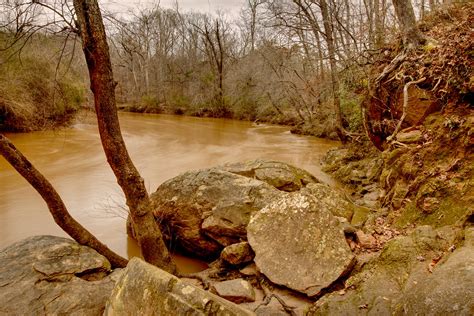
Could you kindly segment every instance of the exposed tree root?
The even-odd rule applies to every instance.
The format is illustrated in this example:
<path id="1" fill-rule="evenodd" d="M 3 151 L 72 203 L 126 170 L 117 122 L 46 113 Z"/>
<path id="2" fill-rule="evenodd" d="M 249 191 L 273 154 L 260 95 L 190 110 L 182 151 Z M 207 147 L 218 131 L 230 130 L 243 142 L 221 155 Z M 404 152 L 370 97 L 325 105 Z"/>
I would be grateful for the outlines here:
<path id="1" fill-rule="evenodd" d="M 256 278 L 260 286 L 263 291 L 265 296 L 262 303 L 261 303 L 253 310 L 255 311 L 261 306 L 265 306 L 269 304 L 270 303 L 272 298 L 274 298 L 278 300 L 278 301 L 282 306 L 287 313 L 292 316 L 296 316 L 295 310 L 294 312 L 295 307 L 289 305 L 279 296 L 272 292 L 270 288 L 268 287 L 272 288 L 271 287 L 262 275 L 258 274 L 257 274 Z"/>
<path id="2" fill-rule="evenodd" d="M 407 51 L 403 50 L 405 51 L 400 52 L 384 69 L 380 75 L 376 78 L 375 83 L 375 87 L 379 87 L 382 81 L 386 79 L 393 71 L 399 67 L 402 62 L 406 59 L 407 55 Z"/>
<path id="3" fill-rule="evenodd" d="M 408 104 L 408 89 L 411 85 L 420 83 L 427 79 L 424 77 L 420 79 L 415 81 L 411 81 L 405 84 L 405 85 L 403 89 L 403 112 L 401 117 L 394 131 L 386 140 L 389 142 L 395 139 L 396 136 L 399 131 L 404 120 L 407 114 Z"/>

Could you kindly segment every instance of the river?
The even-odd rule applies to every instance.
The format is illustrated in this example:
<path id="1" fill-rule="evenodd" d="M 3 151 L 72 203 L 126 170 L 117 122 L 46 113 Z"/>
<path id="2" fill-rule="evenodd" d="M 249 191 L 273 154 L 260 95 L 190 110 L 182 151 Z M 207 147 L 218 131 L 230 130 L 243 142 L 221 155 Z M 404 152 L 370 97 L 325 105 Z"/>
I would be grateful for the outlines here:
<path id="1" fill-rule="evenodd" d="M 149 192 L 154 192 L 159 184 L 185 171 L 210 167 L 220 164 L 260 158 L 284 161 L 307 170 L 325 182 L 333 184 L 330 178 L 321 171 L 319 161 L 326 151 L 338 145 L 338 142 L 291 134 L 287 127 L 264 125 L 232 120 L 195 118 L 180 116 L 121 113 L 120 118 L 123 135 L 132 159 L 144 178 Z M 124 198 L 106 161 L 101 145 L 93 114 L 89 114 L 71 128 L 53 131 L 13 134 L 6 134 L 10 139 L 53 185 L 59 193 L 72 215 L 102 241 L 122 256 L 130 257 L 138 255 L 137 245 L 125 233 L 125 219 Z M 44 202 L 34 189 L 0 157 L 0 249 L 26 237 L 41 234 L 67 236 L 54 222 Z M 190 272 L 196 269 L 196 262 L 188 264 L 194 267 L 186 270 L 187 258 L 176 256 L 178 264 L 183 272 Z"/>

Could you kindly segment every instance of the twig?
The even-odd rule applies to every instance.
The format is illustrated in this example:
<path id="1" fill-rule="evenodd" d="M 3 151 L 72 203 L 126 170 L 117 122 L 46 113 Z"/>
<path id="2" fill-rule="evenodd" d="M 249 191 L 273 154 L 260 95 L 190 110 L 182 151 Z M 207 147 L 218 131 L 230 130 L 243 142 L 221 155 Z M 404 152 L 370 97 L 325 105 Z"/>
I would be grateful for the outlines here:
<path id="1" fill-rule="evenodd" d="M 407 114 L 408 102 L 408 89 L 411 85 L 420 83 L 427 79 L 424 77 L 420 79 L 415 81 L 411 81 L 405 84 L 403 91 L 404 98 L 403 99 L 403 113 L 393 133 L 388 138 L 387 136 L 387 141 L 391 141 L 391 140 L 395 139 L 396 136 L 401 127 L 402 124 Z"/>

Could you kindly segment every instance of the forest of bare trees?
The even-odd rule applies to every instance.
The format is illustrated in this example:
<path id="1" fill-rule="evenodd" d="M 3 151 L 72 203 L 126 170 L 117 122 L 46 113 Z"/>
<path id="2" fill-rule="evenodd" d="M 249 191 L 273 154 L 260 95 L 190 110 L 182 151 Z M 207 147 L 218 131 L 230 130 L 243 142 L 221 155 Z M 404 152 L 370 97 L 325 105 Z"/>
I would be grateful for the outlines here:
<path id="1" fill-rule="evenodd" d="M 177 6 L 171 9 L 157 5 L 125 13 L 105 12 L 104 16 L 117 86 L 117 99 L 120 106 L 134 111 L 170 113 L 264 121 L 294 125 L 298 132 L 322 136 L 342 137 L 342 131 L 358 132 L 362 125 L 360 106 L 361 92 L 370 87 L 369 68 L 381 54 L 387 54 L 386 43 L 392 42 L 398 33 L 397 13 L 404 25 L 413 25 L 415 16 L 421 17 L 438 5 L 435 1 L 414 3 L 414 11 L 409 1 L 365 0 L 247 0 L 238 16 L 218 12 L 214 14 L 183 11 Z M 72 5 L 61 1 L 32 2 L 16 0 L 3 2 L 1 18 L 3 33 L 2 48 L 9 48 L 9 53 L 22 50 L 28 57 L 33 53 L 28 48 L 36 41 L 44 42 L 44 35 L 57 41 L 49 56 L 43 51 L 38 58 L 59 62 L 55 76 L 72 70 L 79 76 L 86 87 L 85 65 L 77 51 L 79 46 L 74 44 L 75 36 L 70 31 L 74 29 Z M 416 43 L 423 39 L 409 27 L 402 27 L 406 35 L 411 31 Z M 22 49 L 26 39 L 30 43 Z"/>
<path id="2" fill-rule="evenodd" d="M 355 1 L 351 0 L 294 0 L 290 1 L 248 0 L 239 17 L 231 17 L 221 14 L 182 13 L 177 9 L 154 8 L 139 10 L 125 20 L 113 19 L 109 28 L 114 68 L 118 83 L 117 90 L 119 102 L 141 111 L 185 113 L 198 116 L 231 117 L 242 119 L 270 121 L 300 125 L 317 135 L 328 136 L 332 131 L 324 127 L 328 121 L 339 130 L 346 129 L 356 132 L 361 126 L 358 92 L 368 87 L 368 66 L 387 48 L 383 46 L 394 39 L 398 27 L 394 7 L 390 1 L 382 0 Z M 416 3 L 416 12 L 420 17 L 437 4 Z M 394 1 L 395 7 L 405 15 L 404 1 Z"/>

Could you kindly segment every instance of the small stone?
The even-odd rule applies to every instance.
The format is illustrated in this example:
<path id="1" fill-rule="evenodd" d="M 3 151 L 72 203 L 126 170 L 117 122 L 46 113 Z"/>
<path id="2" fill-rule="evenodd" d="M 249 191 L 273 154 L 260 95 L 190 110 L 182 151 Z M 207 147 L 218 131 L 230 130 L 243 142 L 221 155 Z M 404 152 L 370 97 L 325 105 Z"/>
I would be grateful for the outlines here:
<path id="1" fill-rule="evenodd" d="M 238 279 L 230 280 L 219 282 L 213 284 L 211 290 L 219 296 L 228 300 L 236 303 L 253 302 L 255 301 L 255 292 L 253 288 L 249 282 L 240 278 Z"/>
<path id="2" fill-rule="evenodd" d="M 399 132 L 396 137 L 397 141 L 404 143 L 415 143 L 421 141 L 423 137 L 422 138 L 423 135 L 421 131 L 419 130 L 411 130 L 413 131 L 405 132 Z"/>
<path id="3" fill-rule="evenodd" d="M 255 255 L 248 242 L 243 242 L 239 243 L 233 244 L 224 248 L 220 256 L 222 260 L 229 264 L 234 265 L 239 265 L 245 263 L 251 262 Z"/>
<path id="4" fill-rule="evenodd" d="M 376 238 L 369 234 L 365 234 L 363 231 L 360 230 L 356 232 L 357 239 L 362 247 L 368 249 L 372 249 L 376 248 L 377 244 L 377 242 Z"/>
<path id="5" fill-rule="evenodd" d="M 363 207 L 359 207 L 355 209 L 351 222 L 352 226 L 359 227 L 363 226 L 367 219 L 370 213 L 370 209 Z"/>
<path id="6" fill-rule="evenodd" d="M 240 273 L 245 276 L 252 276 L 257 275 L 257 268 L 255 264 L 255 263 L 252 262 L 252 263 L 239 270 Z"/>
<path id="7" fill-rule="evenodd" d="M 424 256 L 420 255 L 419 255 L 415 258 L 419 261 L 422 262 L 426 260 L 426 258 Z"/>
<path id="8" fill-rule="evenodd" d="M 433 197 L 426 197 L 423 202 L 422 208 L 423 212 L 427 214 L 431 214 L 436 211 L 439 207 L 440 202 L 439 201 L 437 198 Z"/>
<path id="9" fill-rule="evenodd" d="M 374 201 L 378 200 L 378 199 L 380 195 L 380 191 L 378 190 L 374 190 L 376 191 L 370 192 L 368 193 L 363 196 L 363 199 L 370 201 Z"/>

